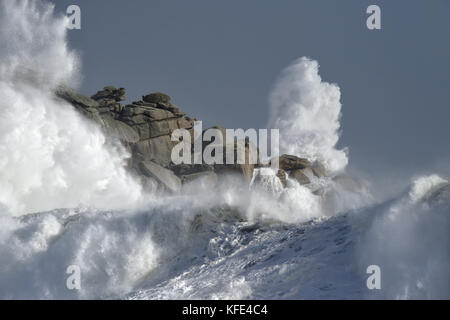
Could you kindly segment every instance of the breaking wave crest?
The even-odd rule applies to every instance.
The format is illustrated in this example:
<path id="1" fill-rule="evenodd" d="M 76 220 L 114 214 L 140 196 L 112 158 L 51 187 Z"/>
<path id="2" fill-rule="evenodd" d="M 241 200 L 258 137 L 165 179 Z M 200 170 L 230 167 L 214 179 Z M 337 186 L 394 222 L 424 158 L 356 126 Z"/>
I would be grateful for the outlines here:
<path id="1" fill-rule="evenodd" d="M 362 240 L 358 255 L 365 265 L 376 264 L 381 268 L 382 290 L 376 290 L 372 297 L 388 299 L 448 299 L 450 291 L 450 239 L 448 232 L 450 225 L 450 189 L 447 181 L 435 174 L 428 176 L 422 176 L 413 181 L 408 191 L 402 196 L 389 202 L 385 205 L 378 207 L 372 213 L 372 221 Z"/>
<path id="2" fill-rule="evenodd" d="M 448 207 L 435 206 L 433 201 L 448 203 L 444 196 L 447 182 L 436 175 L 416 180 L 408 194 L 395 201 L 369 207 L 374 201 L 366 184 L 343 173 L 348 161 L 346 151 L 336 149 L 339 135 L 341 106 L 339 88 L 320 79 L 317 62 L 306 58 L 298 59 L 282 73 L 271 95 L 271 127 L 280 127 L 283 152 L 323 162 L 331 174 L 327 177 L 311 177 L 311 184 L 302 185 L 288 176 L 285 188 L 272 168 L 256 169 L 250 188 L 233 177 L 227 177 L 214 189 L 200 183 L 188 184 L 180 194 L 161 196 L 143 194 L 140 185 L 125 171 L 124 162 L 129 155 L 118 145 L 107 143 L 100 129 L 85 120 L 67 104 L 55 98 L 52 92 L 60 83 L 69 83 L 78 77 L 78 59 L 67 47 L 64 16 L 55 17 L 52 6 L 40 1 L 1 1 L 0 21 L 2 45 L 0 49 L 0 187 L 0 298 L 224 298 L 285 297 L 289 298 L 336 297 L 364 297 L 364 284 L 358 272 L 355 243 L 365 234 L 358 257 L 362 264 L 379 264 L 391 285 L 385 292 L 387 298 L 448 296 L 448 285 L 438 280 L 449 275 L 440 270 L 448 270 Z M 82 283 L 80 290 L 68 290 L 66 269 L 71 265 L 80 266 Z"/>
<path id="3" fill-rule="evenodd" d="M 340 121 L 341 114 L 340 89 L 336 84 L 331 84 L 323 81 L 318 73 L 319 65 L 317 61 L 304 57 L 296 60 L 282 72 L 273 89 L 270 96 L 270 114 L 269 127 L 280 129 L 280 152 L 302 156 L 309 159 L 321 161 L 329 171 L 334 172 L 343 170 L 349 161 L 345 150 L 335 149 L 339 139 Z"/>
<path id="4" fill-rule="evenodd" d="M 54 90 L 59 84 L 68 83 L 77 78 L 78 60 L 75 54 L 68 49 L 66 39 L 66 17 L 53 15 L 53 6 L 43 2 L 21 0 L 19 1 L 2 1 L 0 5 L 0 31 L 2 45 L 0 49 L 0 107 L 2 111 L 0 116 L 0 213 L 15 215 L 64 207 L 75 207 L 81 205 L 103 208 L 123 208 L 131 206 L 140 196 L 140 187 L 126 172 L 123 167 L 127 154 L 120 146 L 108 146 L 101 131 L 83 119 L 70 105 L 55 98 L 53 94 Z"/>

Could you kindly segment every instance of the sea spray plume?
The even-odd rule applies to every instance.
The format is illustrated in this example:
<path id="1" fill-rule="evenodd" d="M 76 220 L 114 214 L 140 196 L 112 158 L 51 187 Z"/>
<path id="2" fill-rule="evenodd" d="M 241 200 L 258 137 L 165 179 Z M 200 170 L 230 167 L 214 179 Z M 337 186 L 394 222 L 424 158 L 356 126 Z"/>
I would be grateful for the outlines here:
<path id="1" fill-rule="evenodd" d="M 62 15 L 57 18 L 54 14 L 54 5 L 38 0 L 19 0 L 17 1 L 2 1 L 0 5 L 1 27 L 0 31 L 1 45 L 0 52 L 1 58 L 0 75 L 2 82 L 7 82 L 10 86 L 19 87 L 29 85 L 36 88 L 51 89 L 61 83 L 71 82 L 73 84 L 76 79 L 79 62 L 75 53 L 69 50 L 66 41 L 66 26 L 68 22 L 66 17 Z"/>
<path id="2" fill-rule="evenodd" d="M 2 44 L 0 52 L 0 206 L 2 213 L 7 212 L 14 215 L 63 207 L 74 207 L 80 205 L 94 206 L 100 208 L 122 208 L 129 207 L 140 197 L 141 187 L 128 175 L 123 167 L 124 161 L 127 155 L 121 147 L 106 148 L 105 138 L 100 130 L 86 121 L 69 105 L 56 99 L 52 93 L 54 88 L 62 83 L 69 83 L 77 77 L 78 62 L 75 54 L 68 49 L 66 38 L 66 28 L 67 18 L 63 16 L 55 16 L 53 6 L 40 0 L 34 1 L 2 1 L 0 5 L 0 35 Z"/>
<path id="3" fill-rule="evenodd" d="M 432 174 L 434 175 L 424 176 L 420 177 L 414 180 L 413 184 L 409 193 L 410 200 L 414 203 L 417 203 L 425 199 L 431 195 L 444 186 L 448 185 L 448 181 L 442 178 L 436 174 Z"/>
<path id="4" fill-rule="evenodd" d="M 308 158 L 308 159 L 321 161 L 329 171 L 334 172 L 344 169 L 348 162 L 346 151 L 336 149 L 336 145 L 339 139 L 341 108 L 339 86 L 323 82 L 318 72 L 319 65 L 317 61 L 303 57 L 296 60 L 281 73 L 269 97 L 270 109 L 269 127 L 280 129 L 280 152 Z"/>
<path id="5" fill-rule="evenodd" d="M 59 209 L 49 212 L 17 217 L 0 216 L 0 299 L 62 299 L 116 297 L 134 287 L 155 265 L 160 254 L 152 239 L 155 229 L 152 224 L 153 212 L 147 213 L 110 212 L 93 210 L 73 209 Z M 66 270 L 71 264 L 81 267 L 82 274 L 80 290 L 68 290 L 66 286 L 67 277 Z M 165 247 L 165 252 L 170 250 Z"/>
<path id="6" fill-rule="evenodd" d="M 450 225 L 450 198 L 447 193 L 449 184 L 446 180 L 434 174 L 434 175 L 420 177 L 413 181 L 409 191 L 386 207 L 380 209 L 376 207 L 370 227 L 365 233 L 358 250 L 362 271 L 370 264 L 377 264 L 381 269 L 381 290 L 367 291 L 367 297 L 372 298 L 403 299 L 448 299 L 450 295 L 450 239 L 448 232 Z"/>

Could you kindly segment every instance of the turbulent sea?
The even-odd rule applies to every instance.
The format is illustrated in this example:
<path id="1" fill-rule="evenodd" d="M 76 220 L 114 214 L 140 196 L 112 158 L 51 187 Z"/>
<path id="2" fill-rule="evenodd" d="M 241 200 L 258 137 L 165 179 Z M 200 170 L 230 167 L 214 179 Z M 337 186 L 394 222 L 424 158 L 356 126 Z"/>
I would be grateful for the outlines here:
<path id="1" fill-rule="evenodd" d="M 400 197 L 352 211 L 310 219 L 304 222 L 291 223 L 281 222 L 276 219 L 248 219 L 240 208 L 224 204 L 211 207 L 204 203 L 196 203 L 182 196 L 157 200 L 148 209 L 133 211 L 100 211 L 92 209 L 59 209 L 48 212 L 25 215 L 19 218 L 1 217 L 1 242 L 0 293 L 2 298 L 20 298 L 185 299 L 335 299 L 339 298 L 362 299 L 380 298 L 399 299 L 449 298 L 449 239 L 447 234 L 449 226 L 450 190 L 449 185 L 434 177 L 424 177 L 415 182 L 411 190 Z M 66 267 L 77 264 L 82 270 L 81 289 L 71 291 L 66 288 Z M 373 264 L 380 265 L 382 290 L 368 290 L 366 284 L 366 267 Z"/>
<path id="2" fill-rule="evenodd" d="M 124 165 L 128 156 L 121 146 L 108 144 L 101 130 L 85 120 L 70 105 L 55 98 L 54 89 L 61 84 L 75 84 L 79 76 L 80 62 L 76 54 L 69 49 L 66 40 L 66 18 L 55 14 L 52 5 L 37 1 L 0 1 L 0 148 L 0 299 L 346 299 L 450 299 L 450 189 L 448 181 L 435 174 L 418 177 L 404 184 L 403 191 L 379 198 L 367 181 L 347 175 L 348 151 L 335 148 L 339 138 L 341 107 L 339 86 L 322 81 L 317 61 L 302 57 L 282 71 L 274 86 L 269 103 L 269 127 L 280 129 L 281 151 L 322 162 L 330 173 L 327 178 L 313 178 L 309 185 L 303 186 L 288 177 L 286 189 L 271 169 L 257 169 L 251 186 L 241 184 L 232 177 L 225 179 L 214 189 L 199 182 L 185 186 L 179 194 L 167 195 L 147 193 L 127 172 Z M 367 286 L 367 268 L 372 265 L 379 266 L 381 273 L 381 289 L 369 290 Z M 78 267 L 81 275 L 79 291 L 67 289 L 68 269 L 71 265 Z"/>

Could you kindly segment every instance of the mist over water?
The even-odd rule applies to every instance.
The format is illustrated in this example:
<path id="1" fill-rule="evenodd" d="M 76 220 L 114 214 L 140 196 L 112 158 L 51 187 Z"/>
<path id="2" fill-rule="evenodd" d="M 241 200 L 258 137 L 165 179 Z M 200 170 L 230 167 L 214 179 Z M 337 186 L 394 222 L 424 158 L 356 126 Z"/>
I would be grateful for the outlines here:
<path id="1" fill-rule="evenodd" d="M 288 176 L 286 189 L 271 168 L 256 169 L 250 188 L 230 175 L 213 189 L 200 181 L 185 185 L 179 194 L 164 196 L 144 193 L 140 185 L 125 171 L 124 164 L 128 155 L 119 144 L 108 143 L 100 129 L 77 113 L 72 106 L 56 98 L 52 92 L 60 84 L 74 84 L 81 78 L 78 57 L 67 46 L 65 17 L 56 15 L 45 1 L 0 1 L 0 97 L 0 298 L 232 298 L 347 298 L 374 297 L 365 287 L 364 271 L 367 264 L 379 264 L 383 273 L 383 284 L 392 283 L 378 295 L 387 298 L 448 297 L 449 238 L 446 234 L 449 225 L 448 198 L 434 195 L 447 186 L 447 180 L 435 175 L 416 180 L 404 195 L 392 195 L 392 199 L 375 199 L 365 181 L 343 174 L 348 163 L 347 151 L 335 149 L 339 138 L 341 108 L 339 87 L 321 80 L 317 61 L 307 58 L 297 59 L 281 73 L 270 96 L 270 127 L 280 129 L 281 152 L 292 154 L 323 162 L 331 175 L 325 178 L 311 177 L 311 183 L 306 187 Z M 82 286 L 77 292 L 66 288 L 66 267 L 77 264 L 82 270 Z"/>
<path id="2" fill-rule="evenodd" d="M 343 170 L 348 162 L 346 151 L 336 149 L 336 145 L 339 139 L 340 121 L 341 114 L 340 89 L 336 84 L 331 84 L 323 81 L 318 73 L 319 65 L 317 61 L 303 57 L 295 61 L 282 72 L 275 84 L 270 96 L 270 114 L 269 127 L 280 129 L 280 152 L 302 156 L 312 160 L 319 160 L 332 172 Z"/>
<path id="3" fill-rule="evenodd" d="M 450 189 L 447 181 L 436 175 L 418 177 L 403 195 L 368 211 L 370 224 L 359 245 L 358 254 L 361 263 L 365 265 L 375 264 L 379 265 L 382 271 L 382 290 L 377 290 L 368 297 L 388 299 L 448 299 L 450 295 L 450 239 L 448 232 L 450 225 Z"/>
<path id="4" fill-rule="evenodd" d="M 15 215 L 64 207 L 75 207 L 81 205 L 103 208 L 127 208 L 140 197 L 140 187 L 122 168 L 127 155 L 119 145 L 107 146 L 101 130 L 85 120 L 68 104 L 55 98 L 53 92 L 58 85 L 72 83 L 78 79 L 79 62 L 76 54 L 68 49 L 66 37 L 66 16 L 54 16 L 52 5 L 39 1 L 1 1 L 0 6 L 0 31 L 2 45 L 0 49 L 0 110 L 0 210 Z"/>

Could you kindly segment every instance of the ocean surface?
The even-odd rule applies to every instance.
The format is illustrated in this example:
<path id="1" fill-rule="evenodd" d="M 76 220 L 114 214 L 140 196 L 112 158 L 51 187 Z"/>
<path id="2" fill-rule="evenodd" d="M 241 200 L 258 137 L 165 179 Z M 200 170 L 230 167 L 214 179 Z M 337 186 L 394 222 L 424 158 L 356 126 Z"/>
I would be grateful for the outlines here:
<path id="1" fill-rule="evenodd" d="M 68 47 L 66 36 L 67 18 L 54 13 L 54 8 L 45 1 L 0 1 L 0 261 L 0 299 L 415 299 L 450 298 L 450 189 L 448 180 L 435 174 L 423 175 L 404 182 L 400 191 L 380 197 L 370 182 L 347 173 L 348 150 L 335 148 L 339 138 L 341 109 L 339 86 L 321 80 L 317 60 L 298 58 L 282 72 L 270 96 L 269 127 L 280 128 L 281 151 L 324 163 L 330 174 L 326 178 L 312 178 L 311 184 L 303 185 L 288 177 L 286 188 L 270 168 L 257 169 L 249 186 L 232 177 L 225 178 L 213 189 L 199 182 L 185 185 L 180 193 L 169 195 L 146 192 L 124 167 L 129 154 L 119 144 L 109 145 L 100 129 L 85 119 L 70 105 L 54 97 L 54 89 L 61 84 L 76 85 L 80 80 L 81 58 Z M 369 289 L 367 283 L 371 265 L 380 269 L 380 289 Z M 74 270 L 78 270 L 79 280 L 75 289 L 70 285 Z"/>

